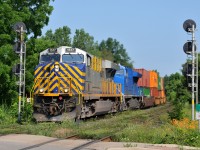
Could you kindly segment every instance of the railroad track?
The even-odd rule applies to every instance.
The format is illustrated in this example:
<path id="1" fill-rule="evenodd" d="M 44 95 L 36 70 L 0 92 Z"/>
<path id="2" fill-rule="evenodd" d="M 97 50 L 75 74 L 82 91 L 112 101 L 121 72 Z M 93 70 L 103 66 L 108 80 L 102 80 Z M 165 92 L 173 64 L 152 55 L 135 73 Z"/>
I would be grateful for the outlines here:
<path id="1" fill-rule="evenodd" d="M 21 150 L 27 150 L 37 148 L 44 145 L 55 142 L 62 140 L 67 140 L 65 139 L 70 140 L 68 139 L 75 140 L 83 140 L 76 134 L 68 136 L 67 137 L 63 139 L 58 139 L 60 138 L 53 139 L 48 141 L 33 145 L 20 149 Z M 87 147 L 93 144 L 100 142 L 110 142 L 112 141 L 111 136 L 106 136 L 108 137 L 104 137 L 98 140 L 91 140 L 88 142 L 81 145 L 79 145 L 71 149 L 72 150 L 84 150 L 84 148 L 86 149 Z"/>
<path id="2" fill-rule="evenodd" d="M 92 140 L 84 144 L 78 146 L 70 150 L 82 150 L 90 145 L 100 142 L 112 142 L 112 140 L 111 136 L 107 136 L 105 137 L 104 137 L 100 139 L 96 140 Z M 70 139 L 77 140 L 82 138 L 78 138 L 80 137 L 76 134 L 75 135 L 69 136 L 64 139 Z"/>

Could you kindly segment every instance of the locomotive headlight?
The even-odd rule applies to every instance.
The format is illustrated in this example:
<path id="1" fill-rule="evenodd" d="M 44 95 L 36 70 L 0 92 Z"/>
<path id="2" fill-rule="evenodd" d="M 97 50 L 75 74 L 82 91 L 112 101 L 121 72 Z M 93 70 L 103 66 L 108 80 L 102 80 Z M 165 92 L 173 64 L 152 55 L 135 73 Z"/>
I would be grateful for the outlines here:
<path id="1" fill-rule="evenodd" d="M 41 94 L 42 92 L 43 94 L 44 90 L 42 87 L 39 91 L 40 91 Z"/>
<path id="2" fill-rule="evenodd" d="M 64 92 L 66 93 L 70 90 L 68 88 L 64 88 Z"/>
<path id="3" fill-rule="evenodd" d="M 59 70 L 59 65 L 57 63 L 54 67 L 56 72 L 60 71 Z"/>

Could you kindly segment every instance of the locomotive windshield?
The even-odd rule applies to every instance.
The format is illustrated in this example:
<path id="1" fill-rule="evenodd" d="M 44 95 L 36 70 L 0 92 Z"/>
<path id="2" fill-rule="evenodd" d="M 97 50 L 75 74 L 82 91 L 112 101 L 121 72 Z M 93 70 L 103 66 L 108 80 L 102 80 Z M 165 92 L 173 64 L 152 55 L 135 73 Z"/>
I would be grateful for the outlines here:
<path id="1" fill-rule="evenodd" d="M 40 62 L 40 63 L 49 62 L 53 62 L 57 61 L 60 62 L 60 54 L 44 54 L 46 55 L 41 55 Z"/>
<path id="2" fill-rule="evenodd" d="M 84 62 L 84 58 L 83 54 L 64 54 L 62 57 L 62 62 L 73 63 L 83 63 Z"/>

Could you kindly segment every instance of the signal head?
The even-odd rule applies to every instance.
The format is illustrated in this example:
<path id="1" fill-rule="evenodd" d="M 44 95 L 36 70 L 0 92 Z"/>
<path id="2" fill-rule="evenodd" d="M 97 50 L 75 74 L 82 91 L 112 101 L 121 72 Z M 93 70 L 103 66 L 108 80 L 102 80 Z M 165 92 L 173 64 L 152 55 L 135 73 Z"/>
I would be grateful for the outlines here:
<path id="1" fill-rule="evenodd" d="M 192 32 L 192 30 L 191 30 L 193 25 L 194 25 L 194 29 L 196 29 L 196 25 L 195 21 L 191 20 L 193 19 L 189 19 L 187 20 L 183 23 L 183 27 L 186 32 Z"/>

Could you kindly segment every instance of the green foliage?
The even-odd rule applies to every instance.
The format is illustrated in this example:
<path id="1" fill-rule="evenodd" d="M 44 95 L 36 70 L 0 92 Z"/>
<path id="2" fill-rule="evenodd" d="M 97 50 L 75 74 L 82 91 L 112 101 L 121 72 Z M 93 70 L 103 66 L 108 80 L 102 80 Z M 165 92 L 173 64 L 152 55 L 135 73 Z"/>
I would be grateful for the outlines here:
<path id="1" fill-rule="evenodd" d="M 9 106 L 3 105 L 1 105 L 0 110 L 0 125 L 1 123 L 6 124 L 15 123 L 17 121 L 18 113 L 18 101 L 16 98 L 12 103 L 12 105 L 8 107 Z M 25 101 L 22 101 L 23 104 L 21 108 L 21 121 L 24 122 L 31 122 L 33 118 L 32 114 L 33 112 L 32 105 L 31 103 L 27 103 L 25 99 L 23 100 Z"/>
<path id="2" fill-rule="evenodd" d="M 54 8 L 50 4 L 50 0 L 42 0 L 44 1 L 36 0 L 25 1 L 23 0 L 5 0 L 0 2 L 0 19 L 1 17 L 0 24 L 0 58 L 1 56 L 0 65 L 0 104 L 6 105 L 9 107 L 17 97 L 17 90 L 16 81 L 18 77 L 12 76 L 12 67 L 19 61 L 19 57 L 13 52 L 13 46 L 15 38 L 18 36 L 12 27 L 15 23 L 20 22 L 24 22 L 26 26 L 28 34 L 33 34 L 35 38 L 40 35 L 41 35 L 41 31 L 44 26 L 48 24 L 49 16 Z M 32 55 L 37 51 L 31 51 L 35 49 L 33 47 L 27 51 L 27 58 L 32 58 L 27 62 L 28 66 L 31 66 L 30 69 L 31 74 L 33 74 L 33 62 L 37 63 L 33 57 L 37 57 L 39 56 Z M 26 80 L 29 81 L 33 79 L 29 76 L 27 76 L 31 78 Z M 30 85 L 28 85 L 28 89 L 30 89 Z M 30 54 L 32 57 L 29 57 Z M 28 70 L 29 73 L 29 67 Z M 51 43 L 53 42 L 48 42 Z"/>
<path id="3" fill-rule="evenodd" d="M 5 105 L 1 105 L 0 110 L 0 124 L 11 124 L 15 122 L 16 120 L 17 119 L 13 116 L 12 116 L 10 112 L 11 112 L 11 109 L 9 108 Z"/>
<path id="4" fill-rule="evenodd" d="M 75 47 L 82 49 L 88 52 L 89 51 L 97 49 L 95 47 L 94 37 L 90 36 L 88 32 L 87 34 L 84 30 L 85 29 L 77 29 L 75 32 L 75 34 L 73 38 L 73 41 L 72 46 Z"/>
<path id="5" fill-rule="evenodd" d="M 123 44 L 121 44 L 115 39 L 109 38 L 105 41 L 103 40 L 99 45 L 99 50 L 102 51 L 103 56 L 101 57 L 104 57 L 109 60 L 116 62 L 116 63 L 120 63 L 122 65 L 127 66 L 132 68 L 133 66 L 133 62 L 131 62 L 131 58 L 128 55 L 125 48 L 124 48 Z M 107 55 L 103 54 L 106 52 Z M 109 56 L 111 55 L 112 57 Z"/>
<path id="6" fill-rule="evenodd" d="M 49 16 L 54 8 L 50 5 L 50 0 L 41 0 L 43 1 L 37 0 L 24 1 L 22 0 L 3 0 L 5 1 L 1 1 L 0 10 L 0 19 L 1 17 L 0 25 L 0 33 L 1 33 L 0 37 L 2 37 L 2 35 L 4 35 L 2 40 L 0 40 L 0 46 L 4 44 L 13 42 L 15 33 L 11 27 L 13 25 L 17 22 L 21 21 L 25 23 L 27 28 L 28 34 L 33 33 L 35 38 L 41 35 L 41 30 L 44 26 L 48 24 L 49 20 Z M 11 37 L 9 39 L 8 35 L 9 36 Z"/>
<path id="7" fill-rule="evenodd" d="M 21 112 L 22 121 L 29 122 L 31 122 L 33 119 L 33 107 L 31 103 L 26 102 L 26 99 L 24 102 L 24 107 L 22 107 L 22 114 Z"/>
<path id="8" fill-rule="evenodd" d="M 177 119 L 179 120 L 183 118 L 183 109 L 185 105 L 185 103 L 189 101 L 191 96 L 188 90 L 187 91 L 187 87 L 184 86 L 184 77 L 178 73 L 174 73 L 176 74 L 172 74 L 169 76 L 165 76 L 164 78 L 165 88 L 166 92 L 167 100 L 169 100 L 173 103 L 174 107 L 172 111 L 170 112 L 169 113 L 170 118 L 173 119 Z"/>
<path id="9" fill-rule="evenodd" d="M 65 26 L 62 27 L 64 28 L 59 28 L 55 30 L 55 33 L 52 32 L 52 30 L 48 30 L 43 38 L 50 41 L 55 41 L 56 45 L 56 47 L 63 46 L 70 46 L 71 44 L 71 37 L 70 39 L 71 29 L 69 27 Z"/>
<path id="10" fill-rule="evenodd" d="M 14 78 L 13 80 L 11 75 L 10 77 L 10 67 L 0 62 L 0 102 L 1 106 L 2 104 L 6 105 L 10 105 L 15 98 L 16 98 L 17 94 L 16 89 L 16 85 L 14 81 Z"/>

